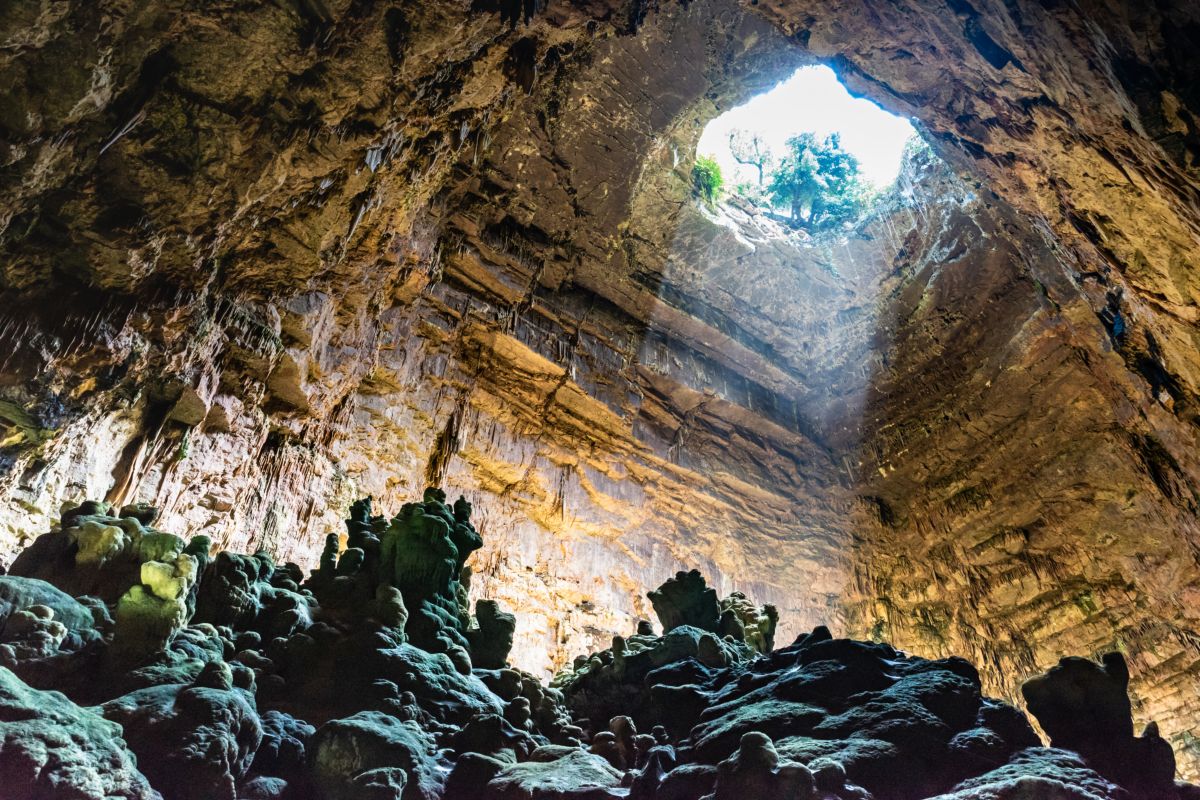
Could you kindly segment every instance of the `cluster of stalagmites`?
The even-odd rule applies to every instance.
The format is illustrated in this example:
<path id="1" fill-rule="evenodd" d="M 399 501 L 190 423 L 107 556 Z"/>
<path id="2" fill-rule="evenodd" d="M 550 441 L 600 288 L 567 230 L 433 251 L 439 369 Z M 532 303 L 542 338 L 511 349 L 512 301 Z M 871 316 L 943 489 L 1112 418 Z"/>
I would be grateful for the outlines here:
<path id="1" fill-rule="evenodd" d="M 981 695 L 978 673 L 965 661 L 910 658 L 886 645 L 835 639 L 822 627 L 781 649 L 773 648 L 777 613 L 736 593 L 720 601 L 697 572 L 680 573 L 649 595 L 664 630 L 659 636 L 646 621 L 605 651 L 579 659 L 550 686 L 506 665 L 516 619 L 483 599 L 468 613 L 466 558 L 482 544 L 464 499 L 451 506 L 433 489 L 388 521 L 363 500 L 352 506 L 345 545 L 332 534 L 319 567 L 306 580 L 297 565 L 276 565 L 268 554 L 215 554 L 202 535 L 187 542 L 153 528 L 154 508 L 85 503 L 64 513 L 60 530 L 38 538 L 0 579 L 0 797 L 13 798 L 280 800 L 419 800 L 485 798 L 536 800 L 836 800 L 1121 798 L 1139 800 L 1200 797 L 1194 788 L 1174 783 L 1174 755 L 1153 727 L 1134 737 L 1123 658 L 1071 659 L 1025 686 L 1026 700 L 1054 745 L 1045 749 L 1021 711 Z"/>

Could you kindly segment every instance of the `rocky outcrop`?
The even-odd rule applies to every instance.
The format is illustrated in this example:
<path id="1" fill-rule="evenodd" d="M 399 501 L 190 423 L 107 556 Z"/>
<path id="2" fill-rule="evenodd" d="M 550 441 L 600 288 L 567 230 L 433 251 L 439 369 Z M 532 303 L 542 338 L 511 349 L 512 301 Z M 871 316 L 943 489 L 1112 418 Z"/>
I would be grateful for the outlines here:
<path id="1" fill-rule="evenodd" d="M 701 565 L 716 590 L 780 608 L 781 641 L 826 620 L 928 656 L 970 655 L 989 691 L 1017 700 L 1017 683 L 1068 653 L 1129 649 L 1135 715 L 1157 720 L 1189 775 L 1198 680 L 1193 651 L 1200 574 L 1184 557 L 1196 540 L 1196 182 L 1195 7 L 1174 1 L 1136 10 L 1114 3 L 754 2 L 408 5 L 369 2 L 236 6 L 162 1 L 130 7 L 103 3 L 11 3 L 0 19 L 0 306 L 0 541 L 6 562 L 78 495 L 159 505 L 164 528 L 312 569 L 349 500 L 370 494 L 392 506 L 443 480 L 477 493 L 495 551 L 474 554 L 472 589 L 523 613 L 512 648 L 520 664 L 545 674 L 649 617 L 645 589 L 685 566 Z M 918 120 L 929 142 L 962 178 L 919 164 L 877 217 L 831 240 L 801 241 L 742 208 L 711 213 L 689 201 L 686 174 L 704 120 L 815 59 L 829 60 L 852 88 Z M 87 553 L 128 568 L 126 622 L 160 640 L 178 629 L 178 602 L 187 563 L 149 569 L 101 528 Z M 308 608 L 282 572 L 268 591 L 250 562 L 221 563 L 234 606 L 195 600 L 215 625 L 246 625 L 239 614 L 271 603 L 260 637 L 296 637 Z M 48 643 L 60 634 L 39 616 L 32 637 Z"/>
<path id="2" fill-rule="evenodd" d="M 430 489 L 385 525 L 364 500 L 352 504 L 345 547 L 334 543 L 306 580 L 294 564 L 276 565 L 266 554 L 195 553 L 207 566 L 182 593 L 182 618 L 162 636 L 130 636 L 122 630 L 123 584 L 141 574 L 91 557 L 90 539 L 62 530 L 47 534 L 34 549 L 63 556 L 51 576 L 62 586 L 90 584 L 112 599 L 73 599 L 40 578 L 0 576 L 3 652 L 15 669 L 0 669 L 0 764 L 6 797 L 221 798 L 225 800 L 453 800 L 457 798 L 723 800 L 758 796 L 826 800 L 917 800 L 941 794 L 956 798 L 1067 796 L 1120 800 L 1188 800 L 1200 789 L 1175 782 L 1172 752 L 1153 727 L 1134 740 L 1125 661 L 1113 653 L 1102 664 L 1071 658 L 1024 687 L 1029 705 L 1057 749 L 1045 749 L 1021 710 L 985 696 L 978 671 L 962 658 L 923 660 L 883 644 L 835 638 L 821 626 L 780 650 L 770 646 L 775 618 L 736 595 L 720 601 L 698 571 L 680 572 L 649 594 L 660 614 L 661 636 L 644 620 L 637 633 L 579 661 L 550 686 L 506 665 L 502 650 L 519 621 L 481 600 L 479 624 L 434 612 L 423 622 L 401 612 L 406 604 L 450 611 L 453 587 L 445 572 L 468 573 L 457 553 L 483 545 L 464 499 L 451 508 L 440 490 Z M 279 592 L 298 598 L 304 619 L 290 606 L 277 617 Z M 54 641 L 54 648 L 25 646 L 31 630 Z M 115 515 L 103 525 L 122 532 L 135 517 Z M 68 693 L 32 689 L 19 674 Z M 768 629 L 742 623 L 770 619 Z M 64 525 L 82 519 L 68 510 Z"/>
<path id="3" fill-rule="evenodd" d="M 1065 658 L 1045 674 L 1027 682 L 1022 688 L 1028 706 L 1050 738 L 1052 745 L 1079 753 L 1086 762 L 1107 778 L 1129 789 L 1136 796 L 1151 798 L 1170 795 L 1176 770 L 1174 755 L 1169 744 L 1159 736 L 1157 725 L 1152 721 L 1139 738 L 1134 736 L 1128 695 L 1129 673 L 1124 657 L 1118 652 L 1105 654 L 1100 665 L 1083 658 Z"/>
<path id="4" fill-rule="evenodd" d="M 155 800 L 160 797 L 137 767 L 136 759 L 122 739 L 122 727 L 106 720 L 93 710 L 79 707 L 59 692 L 33 690 L 7 668 L 0 667 L 0 774 L 4 779 L 5 793 L 16 800 L 31 800 L 54 797 L 76 797 L 88 800 Z"/>
<path id="5" fill-rule="evenodd" d="M 508 667 L 505 658 L 515 619 L 482 599 L 482 625 L 454 618 L 445 632 L 425 638 L 426 623 L 407 629 L 404 596 L 435 604 L 456 601 L 438 560 L 429 561 L 428 523 L 377 545 L 370 560 L 358 546 L 334 551 L 334 575 L 319 568 L 306 580 L 295 564 L 276 565 L 267 554 L 215 553 L 188 545 L 161 531 L 141 531 L 132 511 L 88 503 L 63 513 L 63 529 L 41 536 L 27 553 L 55 555 L 50 559 L 18 558 L 13 569 L 42 571 L 45 577 L 0 575 L 0 649 L 13 671 L 3 670 L 14 695 L 2 756 L 6 797 L 158 797 L 281 798 L 363 796 L 440 798 L 452 750 L 524 758 L 551 739 L 580 746 L 557 692 Z M 178 615 L 151 635 L 132 635 L 126 627 L 145 632 L 144 618 L 125 614 L 133 588 L 161 597 L 163 575 L 146 579 L 146 565 L 165 562 L 136 560 L 153 542 L 166 543 L 149 554 L 158 559 L 168 552 L 208 566 L 177 586 Z M 430 489 L 423 504 L 405 507 L 390 530 L 416 517 L 412 509 L 454 522 L 460 541 L 483 544 L 469 523 L 470 504 L 444 505 L 444 493 Z M 475 671 L 468 648 L 447 651 L 447 639 L 460 623 L 482 655 Z M 351 542 L 363 544 L 362 511 L 371 505 L 357 502 L 347 523 Z M 100 596 L 72 598 L 61 589 L 89 586 Z M 392 570 L 406 548 L 411 569 Z M 71 696 L 29 688 L 20 678 Z M 452 556 L 448 568 L 463 567 Z"/>
<path id="6" fill-rule="evenodd" d="M 131 749 L 152 785 L 166 796 L 183 800 L 206 798 L 237 800 L 237 783 L 245 777 L 262 741 L 263 733 L 252 695 L 233 685 L 232 670 L 222 662 L 210 662 L 199 674 L 194 684 L 170 684 L 147 687 L 111 700 L 100 707 L 105 718 L 119 724 Z M 154 652 L 151 647 L 141 653 Z"/>

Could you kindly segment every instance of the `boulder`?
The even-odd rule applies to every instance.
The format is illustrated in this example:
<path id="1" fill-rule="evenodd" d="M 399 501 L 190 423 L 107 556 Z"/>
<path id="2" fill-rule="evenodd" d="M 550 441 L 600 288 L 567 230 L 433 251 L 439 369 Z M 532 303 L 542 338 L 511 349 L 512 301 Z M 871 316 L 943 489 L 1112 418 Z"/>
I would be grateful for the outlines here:
<path id="1" fill-rule="evenodd" d="M 976 777 L 965 780 L 947 794 L 939 795 L 931 800 L 1126 800 L 1128 796 L 1123 790 L 1086 766 L 1076 754 L 1061 750 L 1035 747 L 1019 752 L 1007 763 Z M 1173 795 L 1163 795 L 1159 800 L 1165 800 Z"/>
<path id="2" fill-rule="evenodd" d="M 128 743 L 153 786 L 172 800 L 236 800 L 236 784 L 247 773 L 264 735 L 252 695 L 232 685 L 232 676 L 228 666 L 220 662 L 213 662 L 204 667 L 194 684 L 153 686 L 135 691 L 104 704 L 99 708 L 105 718 L 121 725 Z"/>
<path id="3" fill-rule="evenodd" d="M 576 748 L 551 745 L 534 750 L 528 761 L 503 767 L 487 784 L 486 796 L 495 800 L 602 800 L 623 797 L 626 793 L 620 789 L 623 774 L 601 757 Z"/>
<path id="4" fill-rule="evenodd" d="M 26 685 L 11 671 L 0 667 L 0 775 L 3 796 L 9 800 L 162 800 L 138 768 L 137 760 L 122 739 L 122 726 L 104 718 L 93 710 L 79 707 L 59 692 L 36 690 Z"/>
<path id="5" fill-rule="evenodd" d="M 434 737 L 414 720 L 402 720 L 378 711 L 364 711 L 350 717 L 331 721 L 321 726 L 310 741 L 309 757 L 315 783 L 326 800 L 356 800 L 361 797 L 384 797 L 407 800 L 439 800 L 444 779 Z"/>

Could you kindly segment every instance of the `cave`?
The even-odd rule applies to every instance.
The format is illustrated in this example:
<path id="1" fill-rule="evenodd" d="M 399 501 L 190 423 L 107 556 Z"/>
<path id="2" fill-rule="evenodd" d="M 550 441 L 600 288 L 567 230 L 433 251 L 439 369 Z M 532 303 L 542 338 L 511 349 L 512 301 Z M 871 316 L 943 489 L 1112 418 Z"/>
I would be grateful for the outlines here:
<path id="1" fill-rule="evenodd" d="M 9 0 L 0 11 L 0 797 L 151 800 L 547 799 L 1187 800 L 1200 791 L 1200 494 L 1200 6 L 1178 0 L 971 0 L 478 0 L 450 3 L 323 0 L 212 3 Z M 762 199 L 702 192 L 696 178 L 706 126 L 807 70 L 827 70 L 854 96 L 912 124 L 918 139 L 866 208 L 820 231 Z"/>

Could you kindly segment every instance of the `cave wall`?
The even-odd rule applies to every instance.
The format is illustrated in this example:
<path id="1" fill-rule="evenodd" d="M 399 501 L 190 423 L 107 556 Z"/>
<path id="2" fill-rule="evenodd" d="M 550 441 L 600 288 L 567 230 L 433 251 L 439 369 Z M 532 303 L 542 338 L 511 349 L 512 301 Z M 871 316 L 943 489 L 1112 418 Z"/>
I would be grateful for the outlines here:
<path id="1" fill-rule="evenodd" d="M 1011 697 L 1018 680 L 1068 654 L 1122 647 L 1131 657 L 1141 720 L 1158 719 L 1188 765 L 1197 694 L 1196 439 L 1196 118 L 1196 12 L 1179 2 L 1128 11 L 1119 3 L 692 2 L 550 4 L 526 21 L 511 4 L 241 3 L 11 3 L 0 13 L 3 164 L 1 179 L 0 537 L 6 558 L 54 520 L 60 503 L 85 496 L 160 504 L 165 528 L 310 564 L 351 498 L 370 492 L 389 510 L 431 481 L 468 493 L 488 546 L 476 556 L 476 586 L 521 613 L 517 661 L 534 670 L 554 668 L 648 615 L 643 590 L 684 564 L 782 609 L 785 636 L 822 621 L 926 654 L 961 653 L 986 666 L 988 690 Z M 688 196 L 690 155 L 705 120 L 813 60 L 829 60 L 851 88 L 914 118 L 949 169 L 919 163 L 879 216 L 837 243 L 790 241 L 745 210 L 707 211 Z M 1118 287 L 1128 331 L 1117 344 L 1098 315 Z"/>

